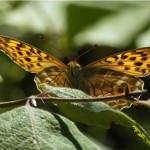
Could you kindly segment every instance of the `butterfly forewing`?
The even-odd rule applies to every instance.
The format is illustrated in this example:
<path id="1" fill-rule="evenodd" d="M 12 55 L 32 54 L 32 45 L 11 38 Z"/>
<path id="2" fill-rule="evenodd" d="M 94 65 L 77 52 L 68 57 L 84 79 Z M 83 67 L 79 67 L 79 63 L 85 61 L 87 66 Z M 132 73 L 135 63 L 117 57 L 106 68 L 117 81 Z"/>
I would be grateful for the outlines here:
<path id="1" fill-rule="evenodd" d="M 34 73 L 40 72 L 42 70 L 50 66 L 58 66 L 64 68 L 66 68 L 66 66 L 60 61 L 52 56 L 41 51 L 35 47 L 32 46 L 23 42 L 13 39 L 1 36 L 0 37 L 0 49 L 5 53 L 15 62 L 25 69 L 27 71 Z"/>
<path id="2" fill-rule="evenodd" d="M 122 72 L 138 77 L 143 77 L 149 75 L 150 71 L 150 47 L 146 47 L 148 48 L 142 48 L 134 50 L 131 50 L 123 52 L 113 55 L 107 57 L 94 62 L 86 66 L 84 69 L 95 68 L 105 68 L 115 70 L 121 72 Z"/>

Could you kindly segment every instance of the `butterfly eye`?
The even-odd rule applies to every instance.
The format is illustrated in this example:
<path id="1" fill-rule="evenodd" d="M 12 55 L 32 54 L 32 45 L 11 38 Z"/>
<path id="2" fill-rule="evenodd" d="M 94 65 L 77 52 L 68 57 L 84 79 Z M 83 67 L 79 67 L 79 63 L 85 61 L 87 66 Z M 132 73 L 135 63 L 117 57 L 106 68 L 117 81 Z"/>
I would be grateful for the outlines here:
<path id="1" fill-rule="evenodd" d="M 74 68 L 77 70 L 80 70 L 81 68 L 82 67 L 78 64 L 76 64 Z"/>

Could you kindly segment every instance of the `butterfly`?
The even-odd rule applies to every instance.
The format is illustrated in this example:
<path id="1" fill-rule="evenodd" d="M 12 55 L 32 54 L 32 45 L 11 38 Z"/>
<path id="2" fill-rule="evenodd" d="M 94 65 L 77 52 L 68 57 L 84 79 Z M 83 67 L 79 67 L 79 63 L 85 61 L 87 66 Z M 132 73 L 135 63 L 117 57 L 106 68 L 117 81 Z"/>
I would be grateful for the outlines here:
<path id="1" fill-rule="evenodd" d="M 27 71 L 32 73 L 36 73 L 35 80 L 38 88 L 39 83 L 44 83 L 48 84 L 52 86 L 65 87 L 69 87 L 79 89 L 95 97 L 100 97 L 113 96 L 121 94 L 125 94 L 126 88 L 128 88 L 129 92 L 137 91 L 139 90 L 143 90 L 144 84 L 142 80 L 137 77 L 144 77 L 149 75 L 150 71 L 150 47 L 141 48 L 132 50 L 130 50 L 112 55 L 93 62 L 84 67 L 83 67 L 76 61 L 71 61 L 66 65 L 58 59 L 44 52 L 33 46 L 21 41 L 14 39 L 2 36 L 0 36 L 0 49 L 7 55 L 16 63 Z M 112 107 L 116 109 L 121 109 L 125 107 L 130 107 L 131 103 L 125 99 L 116 100 L 112 98 L 112 101 L 103 101 L 112 106 Z"/>

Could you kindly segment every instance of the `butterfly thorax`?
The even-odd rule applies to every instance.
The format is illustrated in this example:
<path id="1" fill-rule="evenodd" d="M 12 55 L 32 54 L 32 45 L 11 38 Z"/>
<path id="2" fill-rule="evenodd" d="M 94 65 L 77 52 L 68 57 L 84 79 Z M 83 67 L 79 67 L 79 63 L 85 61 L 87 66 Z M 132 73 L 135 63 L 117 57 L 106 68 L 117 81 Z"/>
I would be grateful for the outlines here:
<path id="1" fill-rule="evenodd" d="M 72 87 L 73 88 L 81 89 L 82 90 L 86 92 L 87 91 L 86 89 L 86 85 L 85 83 L 83 74 L 81 70 L 82 70 L 82 66 L 77 62 L 76 61 L 72 61 L 68 63 L 67 68 L 68 72 L 68 76 L 70 83 L 70 84 Z"/>

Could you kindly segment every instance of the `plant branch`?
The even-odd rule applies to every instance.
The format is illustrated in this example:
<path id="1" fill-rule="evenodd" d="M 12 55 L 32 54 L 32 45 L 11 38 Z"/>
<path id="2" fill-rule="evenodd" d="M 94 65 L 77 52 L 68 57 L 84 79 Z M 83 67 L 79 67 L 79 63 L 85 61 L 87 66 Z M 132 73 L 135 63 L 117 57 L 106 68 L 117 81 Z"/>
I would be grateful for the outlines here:
<path id="1" fill-rule="evenodd" d="M 51 97 L 45 96 L 51 91 L 47 90 L 46 90 L 41 93 L 37 95 L 35 95 L 21 99 L 12 101 L 4 102 L 0 102 L 0 106 L 1 108 L 4 107 L 9 107 L 21 105 L 24 105 L 28 102 L 26 101 L 31 101 L 31 105 L 32 103 L 32 101 L 35 100 L 39 102 L 45 101 L 56 102 L 100 102 L 100 101 L 102 102 L 108 100 L 108 101 L 113 99 L 117 100 L 122 99 L 130 99 L 131 98 L 133 102 L 132 103 L 136 105 L 142 105 L 150 107 L 146 102 L 147 101 L 142 101 L 134 98 L 134 95 L 137 95 L 142 94 L 146 91 L 144 90 L 134 91 L 134 92 L 122 94 L 120 95 L 101 97 L 84 98 L 69 98 L 61 97 L 63 98 L 57 97 Z M 36 106 L 35 103 L 34 106 Z M 129 97 L 130 95 L 130 98 Z"/>

